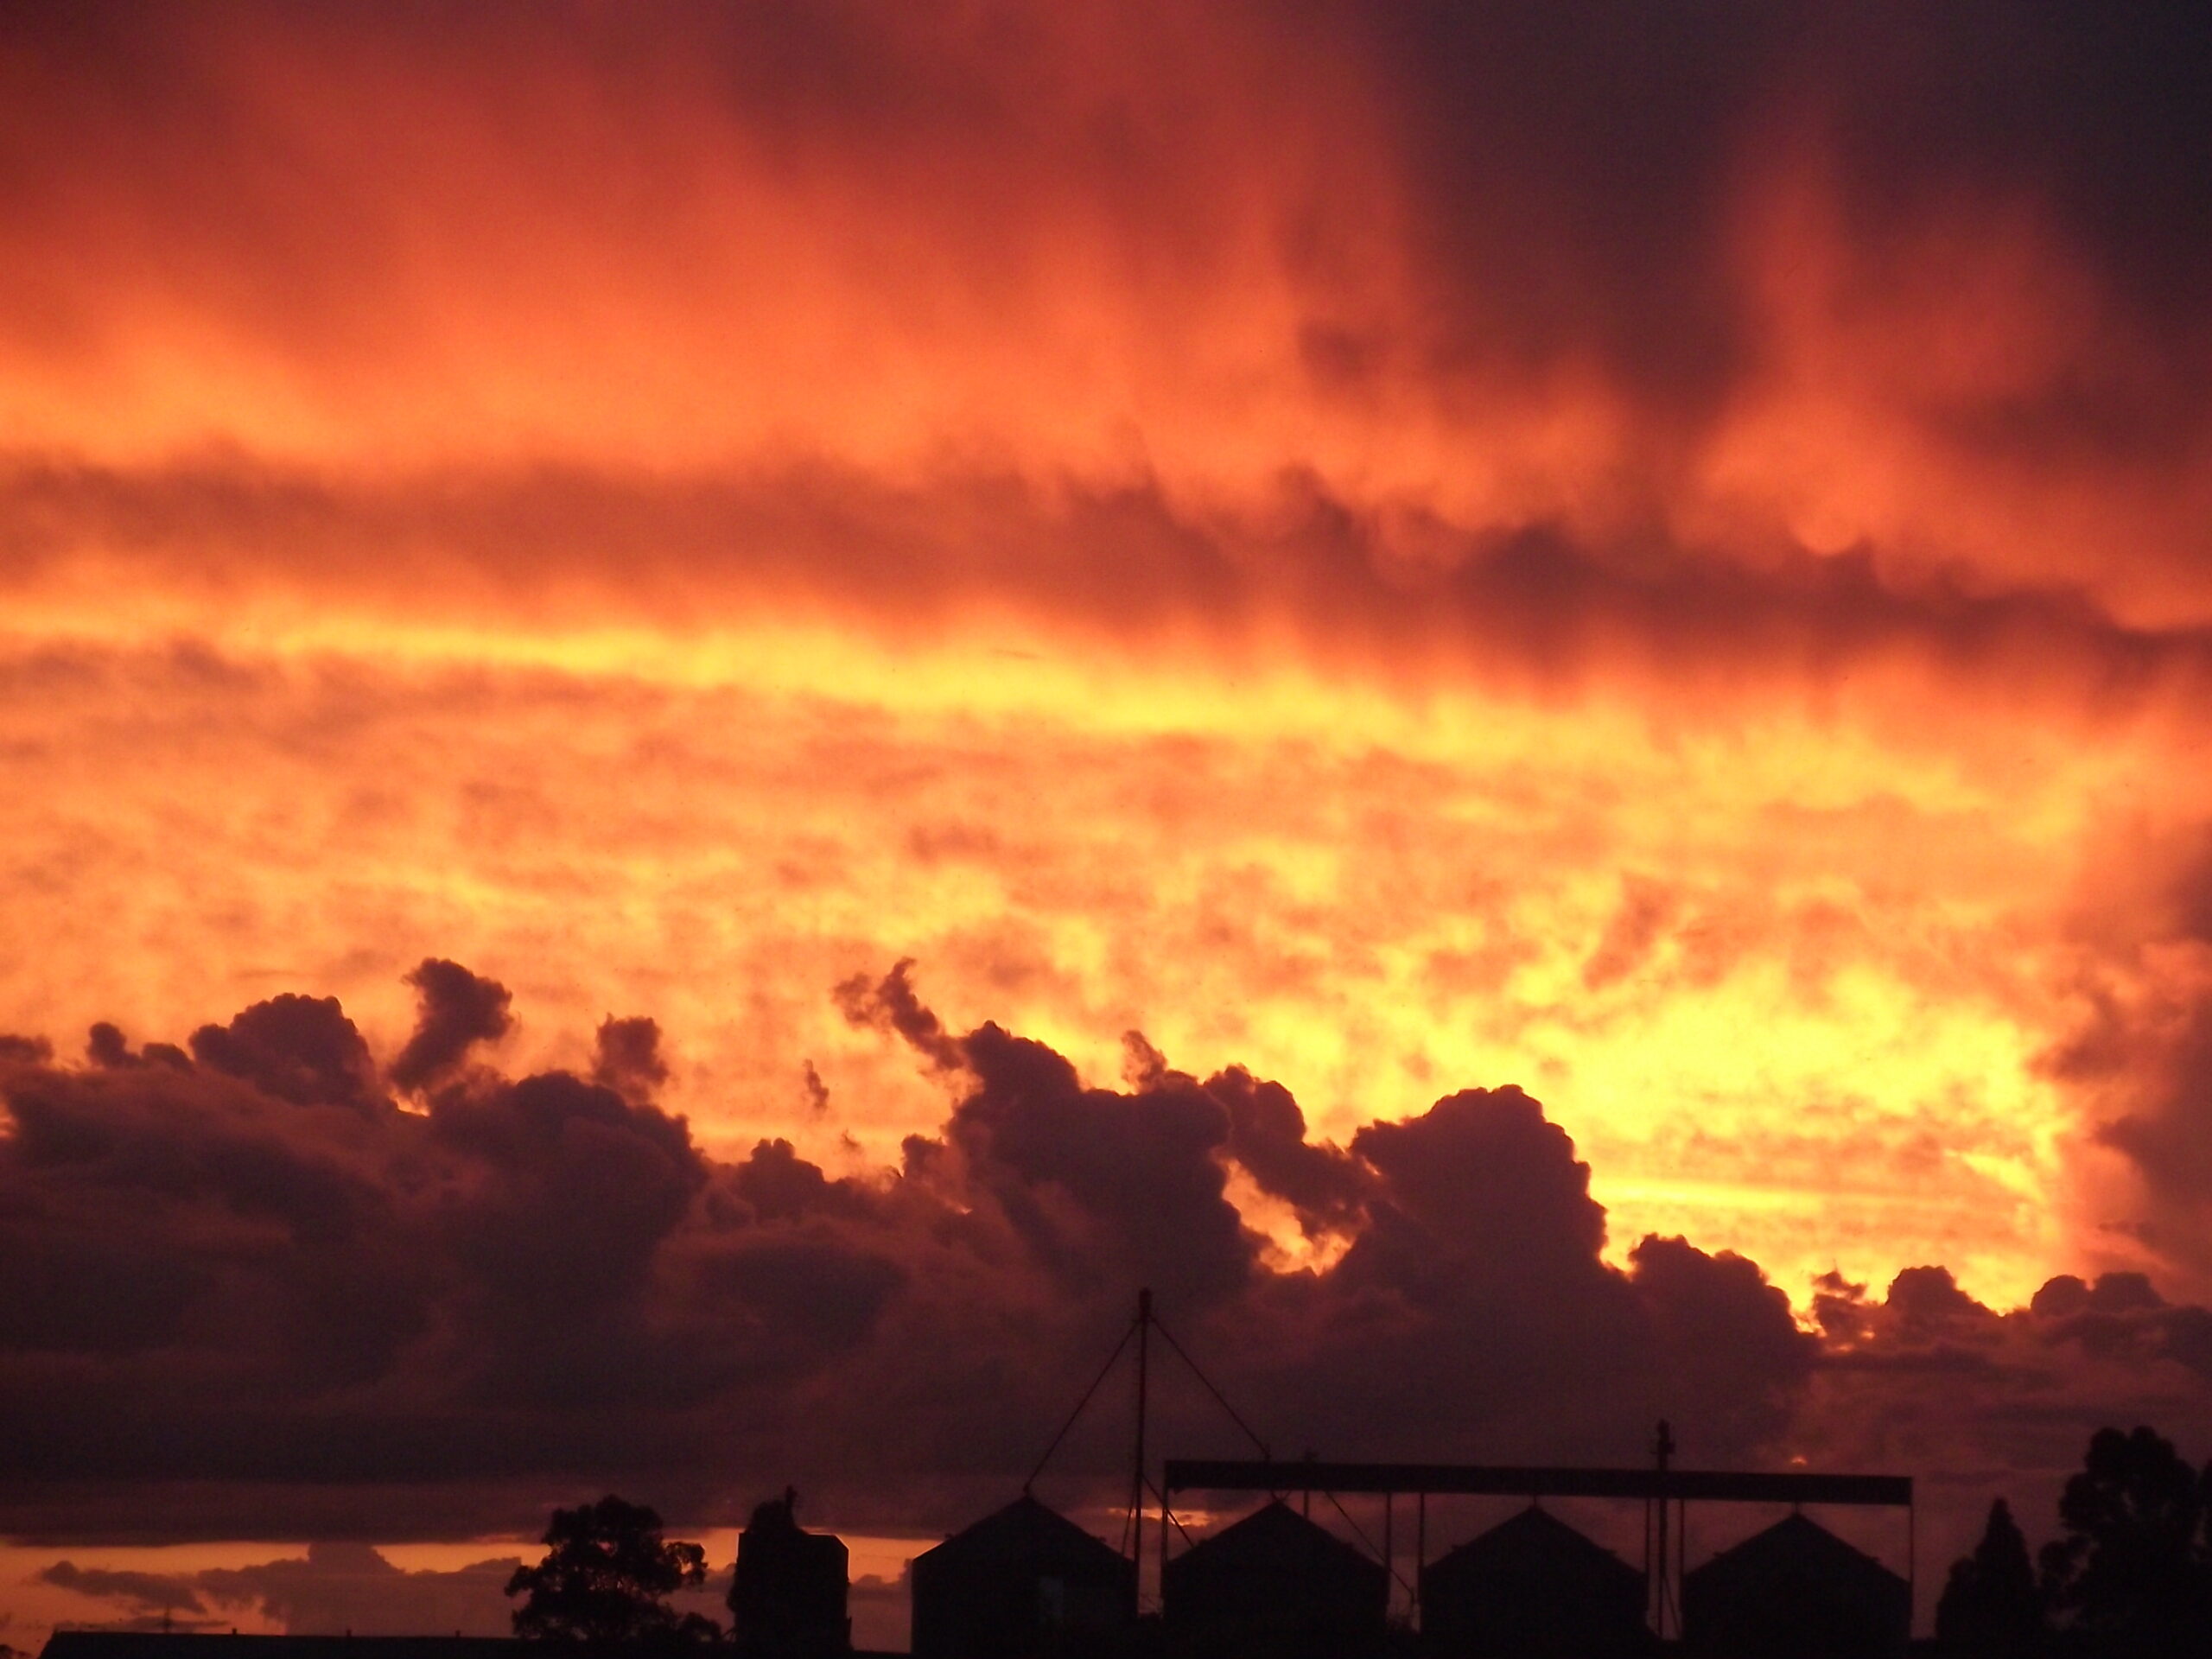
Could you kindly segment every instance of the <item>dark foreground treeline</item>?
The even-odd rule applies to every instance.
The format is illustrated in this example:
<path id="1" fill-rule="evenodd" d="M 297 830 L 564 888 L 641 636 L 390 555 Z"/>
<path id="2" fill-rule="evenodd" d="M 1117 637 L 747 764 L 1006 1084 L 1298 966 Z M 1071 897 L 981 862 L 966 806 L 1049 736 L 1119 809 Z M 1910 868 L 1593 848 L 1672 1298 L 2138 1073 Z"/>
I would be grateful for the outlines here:
<path id="1" fill-rule="evenodd" d="M 2196 1470 L 2152 1428 L 2138 1427 L 2131 1433 L 2107 1427 L 2092 1437 L 2082 1471 L 2069 1479 L 2059 1505 L 2060 1534 L 2032 1561 L 2025 1539 L 2002 1498 L 1993 1503 L 1983 1537 L 1973 1554 L 1954 1564 L 1936 1611 L 1937 1648 L 1966 1659 L 2027 1659 L 2031 1656 L 2145 1656 L 2146 1659 L 2212 1659 L 2212 1463 Z"/>

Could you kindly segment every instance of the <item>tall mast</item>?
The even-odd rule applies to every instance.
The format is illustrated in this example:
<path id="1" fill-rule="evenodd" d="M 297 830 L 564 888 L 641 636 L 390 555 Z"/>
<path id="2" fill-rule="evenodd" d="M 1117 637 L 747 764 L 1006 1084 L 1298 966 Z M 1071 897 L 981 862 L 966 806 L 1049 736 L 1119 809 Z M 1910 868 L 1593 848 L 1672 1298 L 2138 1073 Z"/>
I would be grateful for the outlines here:
<path id="1" fill-rule="evenodd" d="M 1135 1430 L 1130 1503 L 1131 1558 L 1138 1571 L 1132 1582 L 1141 1576 L 1143 1560 L 1142 1537 L 1145 1497 L 1148 1371 L 1148 1338 L 1152 1318 L 1152 1293 L 1148 1287 L 1139 1290 L 1136 1322 L 1138 1341 Z"/>
<path id="2" fill-rule="evenodd" d="M 1672 1581 L 1670 1578 L 1668 1498 L 1663 1480 L 1656 1500 L 1656 1572 L 1649 1587 L 1652 1602 L 1654 1633 L 1663 1639 L 1667 1637 L 1670 1611 L 1675 1613 L 1675 1633 L 1679 1636 L 1679 1612 L 1673 1608 Z M 1668 1421 L 1660 1420 L 1653 1445 L 1657 1471 L 1663 1477 L 1669 1469 L 1671 1454 L 1676 1448 Z"/>

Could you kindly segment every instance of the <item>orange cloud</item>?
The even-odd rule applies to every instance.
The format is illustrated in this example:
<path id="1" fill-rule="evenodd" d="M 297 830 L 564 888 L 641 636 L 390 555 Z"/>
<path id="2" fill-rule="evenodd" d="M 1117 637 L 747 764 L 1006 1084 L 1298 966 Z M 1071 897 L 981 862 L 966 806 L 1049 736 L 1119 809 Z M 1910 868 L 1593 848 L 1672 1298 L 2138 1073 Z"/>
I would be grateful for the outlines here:
<path id="1" fill-rule="evenodd" d="M 995 1020 L 1054 1044 L 1094 1084 L 1119 1075 L 1127 1032 L 1198 1076 L 1237 1063 L 1291 1085 L 1317 1138 L 1339 1142 L 1464 1088 L 1528 1084 L 1590 1161 L 1614 1271 L 1647 1231 L 1746 1255 L 1808 1313 L 1816 1274 L 1874 1284 L 1939 1262 L 1991 1307 L 2018 1308 L 2052 1272 L 2149 1271 L 2175 1297 L 2212 1293 L 2212 1181 L 2196 1156 L 2205 1009 L 2203 696 L 2211 676 L 2202 110 L 2156 33 L 1968 4 L 1911 21 L 1631 6 L 1594 31 L 1548 8 L 846 7 L 99 11 L 0 24 L 0 1026 L 73 1048 L 95 1020 L 160 1042 L 282 988 L 340 996 L 386 1056 L 410 1028 L 407 968 L 455 957 L 514 988 L 505 1063 L 591 1070 L 609 1017 L 658 1020 L 670 1103 L 717 1156 L 779 1136 L 836 1174 L 873 1179 L 944 1116 L 944 1090 L 841 1016 L 831 988 L 906 957 L 954 1029 Z M 1281 1267 L 1335 1272 L 1353 1246 L 1255 1182 L 1228 1188 Z"/>

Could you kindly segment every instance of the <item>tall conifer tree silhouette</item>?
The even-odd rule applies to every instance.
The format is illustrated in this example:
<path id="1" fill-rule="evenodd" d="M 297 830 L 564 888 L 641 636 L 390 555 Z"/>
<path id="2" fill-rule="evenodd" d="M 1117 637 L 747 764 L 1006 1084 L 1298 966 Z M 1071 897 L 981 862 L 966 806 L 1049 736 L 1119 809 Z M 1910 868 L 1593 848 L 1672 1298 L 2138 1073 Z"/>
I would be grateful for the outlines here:
<path id="1" fill-rule="evenodd" d="M 1983 1536 L 1973 1554 L 1955 1562 L 1937 1609 L 1935 1630 L 1943 1651 L 1977 1659 L 2011 1659 L 2033 1652 L 2045 1634 L 2043 1605 L 2025 1539 L 2002 1497 L 1992 1504 Z"/>

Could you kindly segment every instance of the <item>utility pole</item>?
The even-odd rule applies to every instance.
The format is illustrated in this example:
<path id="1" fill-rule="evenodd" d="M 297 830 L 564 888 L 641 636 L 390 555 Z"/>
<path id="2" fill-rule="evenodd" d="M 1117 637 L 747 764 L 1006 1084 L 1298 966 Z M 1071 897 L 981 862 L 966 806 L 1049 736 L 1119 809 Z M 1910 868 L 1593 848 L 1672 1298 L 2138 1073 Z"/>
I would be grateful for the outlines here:
<path id="1" fill-rule="evenodd" d="M 1668 1500 L 1662 1479 L 1661 1491 L 1657 1498 L 1656 1568 L 1650 1586 L 1653 1633 L 1664 1640 L 1668 1633 L 1667 1626 L 1671 1599 L 1669 1592 Z M 1654 1446 L 1657 1472 L 1664 1477 L 1675 1446 L 1668 1421 L 1658 1421 Z"/>
<path id="2" fill-rule="evenodd" d="M 1139 1290 L 1137 1310 L 1137 1370 L 1136 1414 L 1130 1503 L 1131 1559 L 1135 1570 L 1132 1578 L 1134 1596 L 1143 1561 L 1142 1531 L 1145 1503 L 1148 1366 L 1148 1338 L 1152 1319 L 1152 1293 L 1147 1287 Z M 1163 1513 L 1163 1534 L 1167 1524 Z"/>

